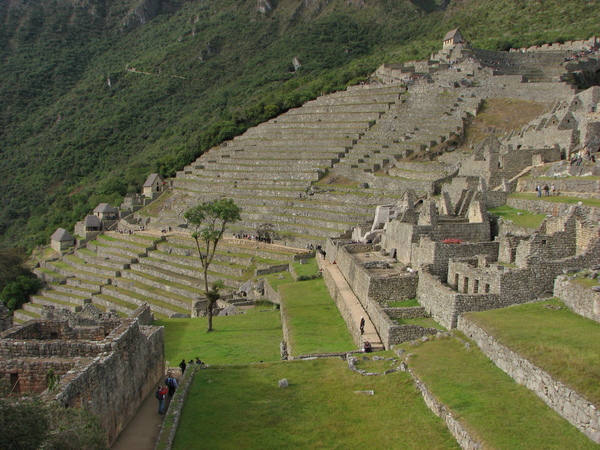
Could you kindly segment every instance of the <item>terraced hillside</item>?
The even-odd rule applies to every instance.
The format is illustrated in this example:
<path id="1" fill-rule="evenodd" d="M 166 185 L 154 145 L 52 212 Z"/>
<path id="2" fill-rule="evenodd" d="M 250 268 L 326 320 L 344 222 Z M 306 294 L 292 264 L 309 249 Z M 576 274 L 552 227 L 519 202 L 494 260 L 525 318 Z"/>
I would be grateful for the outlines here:
<path id="1" fill-rule="evenodd" d="M 287 242 L 293 241 L 297 245 L 323 242 L 327 237 L 339 235 L 358 223 L 371 220 L 376 205 L 394 203 L 409 185 L 423 192 L 433 193 L 436 188 L 436 178 L 418 173 L 429 169 L 417 164 L 407 177 L 389 177 L 386 171 L 397 162 L 416 152 L 427 149 L 462 131 L 467 113 L 475 114 L 480 100 L 446 93 L 407 94 L 404 84 L 395 83 L 390 85 L 377 84 L 355 86 L 345 91 L 321 97 L 257 127 L 201 156 L 195 163 L 178 173 L 172 184 L 172 193 L 139 215 L 153 227 L 177 226 L 182 224 L 182 211 L 195 204 L 221 197 L 230 197 L 243 207 L 242 221 L 236 225 L 238 230 L 253 234 L 262 223 L 271 223 Z M 346 180 L 343 184 L 336 183 L 341 179 Z"/>
<path id="2" fill-rule="evenodd" d="M 189 315 L 193 300 L 203 296 L 204 291 L 201 286 L 202 272 L 193 239 L 182 235 L 153 236 L 141 234 L 131 235 L 109 232 L 98 236 L 84 248 L 80 248 L 58 259 L 48 261 L 35 272 L 47 282 L 47 287 L 35 296 L 19 310 L 15 311 L 14 319 L 16 323 L 40 317 L 42 309 L 45 305 L 77 312 L 88 302 L 103 310 L 114 310 L 126 317 L 141 304 L 148 302 L 157 317 L 170 317 L 176 314 Z M 225 240 L 219 247 L 209 273 L 209 282 L 221 278 L 229 289 L 236 290 L 246 281 L 255 276 L 275 270 L 285 270 L 289 264 L 301 251 L 279 247 L 267 247 L 253 242 L 241 240 Z"/>

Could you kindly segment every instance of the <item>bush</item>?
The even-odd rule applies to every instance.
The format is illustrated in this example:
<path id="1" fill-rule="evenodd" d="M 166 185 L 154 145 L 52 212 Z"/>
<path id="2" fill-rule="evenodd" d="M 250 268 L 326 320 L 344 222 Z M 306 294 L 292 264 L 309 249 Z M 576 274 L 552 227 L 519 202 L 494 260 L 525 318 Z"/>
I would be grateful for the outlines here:
<path id="1" fill-rule="evenodd" d="M 34 294 L 41 288 L 42 284 L 40 280 L 36 277 L 22 275 L 17 277 L 15 281 L 7 284 L 0 295 L 0 300 L 12 311 L 20 308 L 22 304 L 28 301 L 30 295 Z"/>

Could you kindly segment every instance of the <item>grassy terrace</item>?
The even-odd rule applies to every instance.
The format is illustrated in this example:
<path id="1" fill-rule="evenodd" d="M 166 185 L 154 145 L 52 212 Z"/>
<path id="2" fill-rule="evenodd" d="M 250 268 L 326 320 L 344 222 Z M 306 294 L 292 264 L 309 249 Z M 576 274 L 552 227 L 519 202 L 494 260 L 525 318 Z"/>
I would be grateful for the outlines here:
<path id="1" fill-rule="evenodd" d="M 256 307 L 241 315 L 213 317 L 213 332 L 207 333 L 207 318 L 181 319 L 168 319 L 156 321 L 154 325 L 165 326 L 165 357 L 175 367 L 183 358 L 187 361 L 192 358 L 198 357 L 208 364 L 238 364 L 262 361 L 280 361 L 279 344 L 282 339 L 282 335 L 279 311 L 271 307 L 267 308 Z"/>
<path id="2" fill-rule="evenodd" d="M 290 344 L 294 355 L 298 355 L 314 353 L 339 352 L 352 350 L 356 347 L 334 302 L 329 295 L 323 279 L 318 279 L 281 285 L 279 289 L 286 318 L 290 332 Z"/>
<path id="3" fill-rule="evenodd" d="M 559 195 L 560 196 L 547 196 L 537 197 L 537 194 L 533 193 L 532 194 L 526 193 L 514 193 L 509 196 L 509 198 L 521 199 L 528 200 L 533 200 L 547 202 L 557 203 L 572 204 L 577 204 L 580 202 L 584 205 L 594 207 L 600 207 L 600 199 L 591 199 L 576 197 L 571 197 Z"/>
<path id="4" fill-rule="evenodd" d="M 497 310 L 468 314 L 470 319 L 496 338 L 501 343 L 521 355 L 565 384 L 596 405 L 600 407 L 600 324 L 578 315 L 570 310 L 559 300 L 554 300 L 514 306 Z"/>
<path id="5" fill-rule="evenodd" d="M 469 430 L 471 435 L 484 442 L 484 448 L 510 449 L 595 449 L 599 447 L 589 440 L 580 432 L 543 403 L 543 401 L 525 387 L 517 384 L 473 345 L 468 349 L 455 338 L 444 338 L 430 341 L 416 347 L 407 347 L 407 351 L 413 354 L 408 363 L 419 378 L 423 380 L 438 401 L 446 405 L 457 419 Z M 524 328 L 530 327 L 530 320 Z"/>
<path id="6" fill-rule="evenodd" d="M 505 205 L 494 208 L 490 208 L 488 211 L 493 215 L 501 217 L 504 219 L 512 221 L 515 225 L 523 227 L 537 229 L 545 217 L 545 214 L 534 214 L 525 210 L 516 209 L 506 205 Z"/>
<path id="7" fill-rule="evenodd" d="M 366 377 L 347 369 L 346 362 L 336 359 L 328 359 L 208 368 L 197 373 L 184 407 L 173 449 L 197 448 L 199 440 L 204 448 L 278 449 L 290 448 L 453 449 L 458 447 L 442 422 L 427 409 L 406 373 L 398 372 L 390 375 Z M 278 380 L 288 378 L 289 388 L 278 388 Z M 356 392 L 374 390 L 373 396 Z M 239 336 L 242 340 L 251 341 L 245 336 Z"/>

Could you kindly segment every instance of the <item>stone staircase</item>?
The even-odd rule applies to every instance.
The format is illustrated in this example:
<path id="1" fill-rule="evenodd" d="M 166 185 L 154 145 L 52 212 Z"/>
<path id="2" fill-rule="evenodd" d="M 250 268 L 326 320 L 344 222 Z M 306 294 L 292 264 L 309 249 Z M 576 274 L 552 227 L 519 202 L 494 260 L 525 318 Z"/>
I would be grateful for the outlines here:
<path id="1" fill-rule="evenodd" d="M 204 295 L 203 276 L 194 241 L 188 236 L 178 235 L 153 236 L 140 233 L 132 235 L 109 232 L 100 235 L 83 247 L 56 260 L 46 261 L 43 267 L 36 269 L 37 275 L 46 281 L 46 287 L 14 314 L 15 323 L 20 323 L 40 316 L 44 306 L 53 306 L 58 309 L 67 309 L 74 312 L 81 310 L 86 303 L 92 303 L 102 310 L 114 310 L 122 316 L 129 316 L 140 304 L 149 303 L 157 318 L 189 314 L 194 300 Z M 244 240 L 222 240 L 214 259 L 209 274 L 209 283 L 219 279 L 224 281 L 227 289 L 236 290 L 246 281 L 255 276 L 274 271 L 285 270 L 294 257 L 303 251 L 272 246 Z"/>

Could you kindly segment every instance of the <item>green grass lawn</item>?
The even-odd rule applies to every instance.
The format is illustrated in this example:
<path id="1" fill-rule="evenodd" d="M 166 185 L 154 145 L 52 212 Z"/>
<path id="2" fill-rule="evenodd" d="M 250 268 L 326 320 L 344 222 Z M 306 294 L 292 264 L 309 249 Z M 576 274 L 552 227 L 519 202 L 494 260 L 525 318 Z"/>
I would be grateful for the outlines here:
<path id="1" fill-rule="evenodd" d="M 447 406 L 458 420 L 469 429 L 472 436 L 484 442 L 484 448 L 507 449 L 589 449 L 599 447 L 543 403 L 543 401 L 525 387 L 516 383 L 500 369 L 495 366 L 472 342 L 469 350 L 455 338 L 444 338 L 432 340 L 416 347 L 408 347 L 407 351 L 413 354 L 408 364 L 425 383 L 436 399 Z"/>
<path id="2" fill-rule="evenodd" d="M 240 315 L 213 317 L 213 332 L 207 332 L 207 318 L 175 319 L 156 320 L 154 325 L 165 326 L 165 359 L 169 361 L 172 366 L 177 366 L 182 359 L 188 360 L 198 357 L 208 364 L 236 364 L 263 361 L 276 361 L 280 359 L 279 345 L 283 338 L 281 329 L 280 314 L 278 310 L 259 306 Z"/>
<path id="3" fill-rule="evenodd" d="M 560 195 L 556 196 L 543 196 L 538 198 L 536 193 L 531 194 L 527 193 L 515 193 L 508 196 L 512 198 L 530 200 L 534 200 L 550 202 L 558 203 L 575 204 L 581 202 L 583 205 L 595 207 L 600 207 L 600 199 L 590 199 L 575 197 L 569 197 Z"/>
<path id="4" fill-rule="evenodd" d="M 426 407 L 408 374 L 399 372 L 383 376 L 363 376 L 348 369 L 345 360 L 327 359 L 258 364 L 241 366 L 213 367 L 197 373 L 185 404 L 173 449 L 203 448 L 220 449 L 285 449 L 289 448 L 312 449 L 356 449 L 360 448 L 379 449 L 451 449 L 459 448 L 441 420 L 433 415 Z M 289 388 L 278 388 L 278 380 L 288 378 Z M 373 390 L 373 396 L 354 392 Z"/>
<path id="5" fill-rule="evenodd" d="M 281 295 L 285 315 L 290 331 L 290 342 L 293 354 L 298 355 L 311 353 L 338 352 L 352 350 L 356 348 L 336 305 L 329 295 L 323 279 L 319 278 L 280 286 L 279 290 Z"/>
<path id="6" fill-rule="evenodd" d="M 302 264 L 298 261 L 293 263 L 292 265 L 295 272 L 298 277 L 305 276 L 311 276 L 318 275 L 319 271 L 317 262 L 315 258 L 313 258 L 306 260 L 306 264 Z"/>
<path id="7" fill-rule="evenodd" d="M 390 307 L 396 308 L 399 307 L 412 307 L 421 306 L 417 299 L 407 299 L 409 300 L 399 301 L 391 301 L 387 302 L 389 308 Z"/>
<path id="8" fill-rule="evenodd" d="M 494 208 L 488 210 L 492 215 L 499 216 L 505 219 L 510 220 L 516 225 L 518 226 L 537 229 L 545 217 L 545 214 L 534 214 L 528 211 L 516 209 L 506 205 Z M 521 212 L 521 216 L 517 214 Z"/>
<path id="9" fill-rule="evenodd" d="M 600 324 L 574 313 L 558 300 L 550 300 L 489 311 L 469 314 L 470 319 L 496 338 L 499 342 L 515 351 L 565 384 L 571 387 L 588 400 L 600 407 Z"/>

